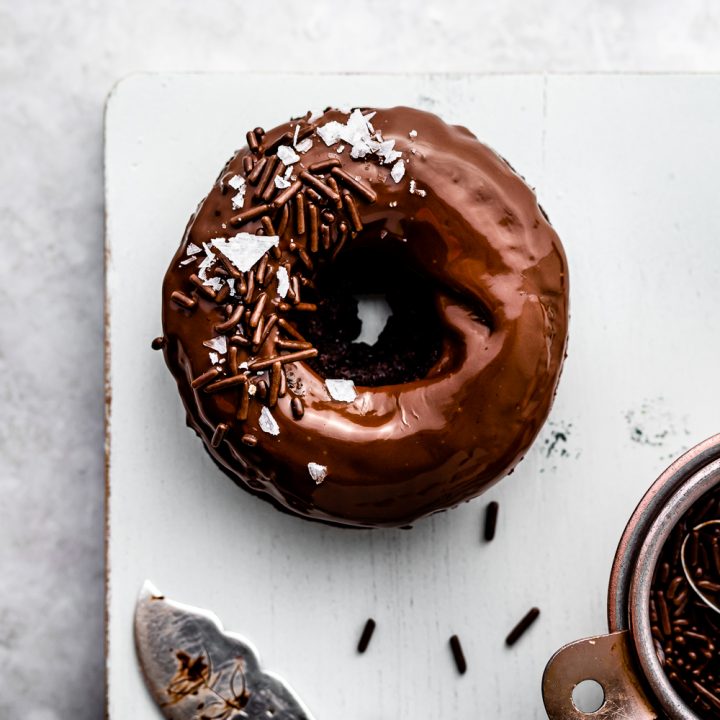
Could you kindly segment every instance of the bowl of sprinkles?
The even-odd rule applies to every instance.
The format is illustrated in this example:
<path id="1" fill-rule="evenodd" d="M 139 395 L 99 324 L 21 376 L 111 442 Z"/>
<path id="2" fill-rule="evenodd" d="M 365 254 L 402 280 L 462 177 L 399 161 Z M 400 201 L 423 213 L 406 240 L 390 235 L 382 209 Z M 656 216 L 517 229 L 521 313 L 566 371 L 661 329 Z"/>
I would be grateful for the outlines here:
<path id="1" fill-rule="evenodd" d="M 720 434 L 698 445 L 673 463 L 649 489 L 629 520 L 618 547 L 612 569 L 608 597 L 608 614 L 610 634 L 573 642 L 559 650 L 548 663 L 543 680 L 543 697 L 550 720 L 629 717 L 638 720 L 666 717 L 675 720 L 720 719 Z M 600 700 L 589 707 L 576 692 L 589 680 L 601 686 Z"/>

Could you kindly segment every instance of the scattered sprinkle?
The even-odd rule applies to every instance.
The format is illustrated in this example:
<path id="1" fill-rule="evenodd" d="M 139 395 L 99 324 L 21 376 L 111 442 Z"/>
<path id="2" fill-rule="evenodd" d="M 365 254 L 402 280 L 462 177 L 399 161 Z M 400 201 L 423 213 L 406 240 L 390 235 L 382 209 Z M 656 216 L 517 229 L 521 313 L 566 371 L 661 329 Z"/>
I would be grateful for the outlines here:
<path id="1" fill-rule="evenodd" d="M 391 172 L 391 176 L 395 183 L 399 183 L 402 179 L 405 173 L 405 164 L 403 160 L 399 159 L 392 168 Z"/>
<path id="2" fill-rule="evenodd" d="M 160 350 L 164 348 L 166 344 L 165 336 L 158 336 L 152 340 L 151 346 L 153 350 Z"/>
<path id="3" fill-rule="evenodd" d="M 227 341 L 226 336 L 222 335 L 203 342 L 203 346 L 207 347 L 215 351 L 220 354 L 226 354 L 227 350 Z"/>
<path id="4" fill-rule="evenodd" d="M 292 165 L 300 160 L 300 158 L 296 153 L 290 146 L 286 145 L 280 145 L 277 150 L 277 157 L 283 164 L 287 166 Z"/>
<path id="5" fill-rule="evenodd" d="M 343 402 L 352 402 L 356 399 L 357 395 L 353 381 L 345 379 L 326 379 L 325 384 L 328 391 L 332 399 Z"/>
<path id="6" fill-rule="evenodd" d="M 376 626 L 376 623 L 373 618 L 369 618 L 366 623 L 357 646 L 358 653 L 362 654 L 366 651 L 368 647 Z"/>
<path id="7" fill-rule="evenodd" d="M 535 607 L 530 610 L 508 635 L 505 642 L 507 646 L 513 646 L 520 638 L 524 634 L 540 615 L 540 610 Z"/>
<path id="8" fill-rule="evenodd" d="M 494 539 L 496 530 L 499 504 L 494 501 L 489 503 L 486 507 L 484 526 L 484 538 L 487 543 Z"/>
<path id="9" fill-rule="evenodd" d="M 283 266 L 279 266 L 276 273 L 277 277 L 277 292 L 279 296 L 284 298 L 286 296 L 290 286 L 288 273 L 286 268 Z"/>
<path id="10" fill-rule="evenodd" d="M 217 238 L 212 240 L 211 244 L 223 253 L 241 272 L 248 272 L 262 257 L 270 248 L 279 244 L 279 236 L 260 236 L 242 232 L 230 238 Z"/>
<path id="11" fill-rule="evenodd" d="M 465 674 L 467 667 L 466 661 L 458 635 L 454 635 L 450 638 L 449 642 L 453 657 L 459 674 Z"/>
<path id="12" fill-rule="evenodd" d="M 274 436 L 278 435 L 280 431 L 279 427 L 277 423 L 267 407 L 263 406 L 259 418 L 259 423 L 260 427 L 264 432 Z"/>
<path id="13" fill-rule="evenodd" d="M 311 461 L 308 465 L 308 469 L 310 476 L 314 482 L 318 485 L 322 483 L 326 477 L 328 473 L 327 466 L 322 465 Z"/>

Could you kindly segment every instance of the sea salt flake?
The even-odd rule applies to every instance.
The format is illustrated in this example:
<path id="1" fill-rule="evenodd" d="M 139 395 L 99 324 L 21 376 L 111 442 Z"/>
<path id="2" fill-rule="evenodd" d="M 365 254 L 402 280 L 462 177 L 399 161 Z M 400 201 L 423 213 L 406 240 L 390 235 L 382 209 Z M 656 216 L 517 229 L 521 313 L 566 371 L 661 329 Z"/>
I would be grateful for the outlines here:
<path id="1" fill-rule="evenodd" d="M 206 254 L 205 258 L 201 262 L 198 267 L 198 275 L 203 281 L 207 280 L 207 270 L 215 263 L 217 259 L 215 255 L 211 250 L 209 245 L 207 243 L 203 243 L 203 248 Z"/>
<path id="2" fill-rule="evenodd" d="M 227 350 L 227 341 L 226 337 L 222 335 L 203 342 L 203 346 L 207 347 L 216 352 L 220 354 L 226 354 Z"/>
<path id="3" fill-rule="evenodd" d="M 248 393 L 251 397 L 255 395 L 257 391 L 257 386 L 254 384 L 250 383 L 248 387 Z"/>
<path id="4" fill-rule="evenodd" d="M 219 292 L 223 285 L 223 279 L 219 277 L 212 277 L 204 280 L 203 285 L 211 288 L 214 292 Z"/>
<path id="5" fill-rule="evenodd" d="M 279 175 L 276 176 L 274 181 L 276 188 L 280 189 L 284 189 L 289 188 L 291 184 L 288 179 Z"/>
<path id="6" fill-rule="evenodd" d="M 216 238 L 211 241 L 212 245 L 223 253 L 239 271 L 246 272 L 253 268 L 254 266 L 271 247 L 279 245 L 279 236 L 264 236 L 252 235 L 244 231 L 230 238 Z"/>
<path id="7" fill-rule="evenodd" d="M 280 431 L 279 427 L 277 423 L 267 407 L 263 406 L 259 418 L 259 423 L 260 427 L 264 432 L 274 436 L 278 435 Z"/>
<path id="8" fill-rule="evenodd" d="M 332 399 L 342 402 L 353 402 L 357 396 L 354 383 L 352 380 L 342 379 L 326 379 L 325 384 L 328 391 Z"/>
<path id="9" fill-rule="evenodd" d="M 278 283 L 277 284 L 277 292 L 279 296 L 284 298 L 287 294 L 290 285 L 289 282 L 289 278 L 287 269 L 283 266 L 279 266 L 276 273 Z"/>
<path id="10" fill-rule="evenodd" d="M 408 134 L 410 138 L 416 138 L 418 134 L 416 130 L 414 129 L 412 130 L 410 130 Z"/>
<path id="11" fill-rule="evenodd" d="M 235 278 L 228 278 L 226 281 L 230 289 L 229 295 L 231 296 L 235 296 Z"/>
<path id="12" fill-rule="evenodd" d="M 239 175 L 235 175 L 229 179 L 227 184 L 232 188 L 236 190 L 240 190 L 241 188 L 245 186 L 245 179 Z"/>
<path id="13" fill-rule="evenodd" d="M 394 151 L 395 140 L 382 141 L 376 152 L 384 164 L 389 164 L 401 157 L 401 153 L 395 150 Z"/>
<path id="14" fill-rule="evenodd" d="M 300 126 L 298 122 L 295 127 L 294 131 L 293 140 L 293 147 L 297 147 L 298 138 L 299 134 Z"/>
<path id="15" fill-rule="evenodd" d="M 186 255 L 191 256 L 191 255 L 195 255 L 201 252 L 202 248 L 191 242 L 191 243 L 188 244 L 186 251 Z"/>
<path id="16" fill-rule="evenodd" d="M 213 352 L 209 352 L 209 356 L 210 360 L 213 365 L 217 364 L 219 360 L 219 356 L 217 353 Z"/>
<path id="17" fill-rule="evenodd" d="M 327 466 L 322 465 L 314 462 L 308 462 L 308 471 L 310 476 L 314 482 L 318 485 L 322 483 L 326 477 L 328 472 Z"/>
<path id="18" fill-rule="evenodd" d="M 343 153 L 345 149 L 345 145 L 341 144 L 335 149 L 335 151 L 337 154 L 341 154 Z"/>
<path id="19" fill-rule="evenodd" d="M 280 145 L 277 150 L 277 156 L 280 161 L 285 165 L 291 165 L 299 161 L 301 159 L 299 157 L 291 147 L 286 145 Z"/>
<path id="20" fill-rule="evenodd" d="M 180 262 L 180 266 L 184 266 L 190 263 L 195 262 L 197 258 L 193 257 L 190 257 L 185 259 Z"/>
<path id="21" fill-rule="evenodd" d="M 319 127 L 316 132 L 326 145 L 329 146 L 336 144 L 340 139 L 340 135 L 345 126 L 337 121 L 331 121 Z"/>
<path id="22" fill-rule="evenodd" d="M 244 203 L 246 188 L 242 187 L 232 198 L 232 209 L 237 210 L 242 209 Z"/>
<path id="23" fill-rule="evenodd" d="M 421 197 L 426 197 L 427 193 L 425 190 L 417 188 L 416 180 L 412 179 L 411 178 L 409 190 L 410 194 L 415 194 Z"/>
<path id="24" fill-rule="evenodd" d="M 313 146 L 313 142 L 311 138 L 306 138 L 301 141 L 295 145 L 295 149 L 300 153 L 305 153 L 309 151 Z"/>
<path id="25" fill-rule="evenodd" d="M 399 159 L 393 166 L 391 170 L 391 176 L 395 183 L 399 183 L 402 179 L 405 174 L 405 164 L 403 160 Z"/>

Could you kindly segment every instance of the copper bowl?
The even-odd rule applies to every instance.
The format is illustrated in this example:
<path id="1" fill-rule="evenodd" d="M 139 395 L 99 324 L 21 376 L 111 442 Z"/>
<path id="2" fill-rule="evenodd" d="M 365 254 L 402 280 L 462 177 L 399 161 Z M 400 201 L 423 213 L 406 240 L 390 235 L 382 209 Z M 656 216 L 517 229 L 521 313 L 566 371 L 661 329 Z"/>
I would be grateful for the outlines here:
<path id="1" fill-rule="evenodd" d="M 633 513 L 620 540 L 611 571 L 608 595 L 608 634 L 577 641 L 563 647 L 550 660 L 545 670 L 542 689 L 545 706 L 550 720 L 617 719 L 647 720 L 664 717 L 674 720 L 703 720 L 685 704 L 670 683 L 656 655 L 650 627 L 649 606 L 651 583 L 660 552 L 675 524 L 700 497 L 720 483 L 720 435 L 716 435 L 690 450 L 671 465 L 651 486 Z M 593 712 L 584 712 L 577 708 L 572 697 L 576 685 L 588 679 L 601 684 L 604 696 L 603 704 Z"/>

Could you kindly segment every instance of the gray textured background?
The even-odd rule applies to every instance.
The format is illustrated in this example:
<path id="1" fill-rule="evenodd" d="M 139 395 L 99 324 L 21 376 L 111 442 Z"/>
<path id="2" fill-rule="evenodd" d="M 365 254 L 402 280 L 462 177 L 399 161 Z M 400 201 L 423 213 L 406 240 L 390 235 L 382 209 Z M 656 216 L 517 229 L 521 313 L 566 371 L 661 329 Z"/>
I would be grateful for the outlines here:
<path id="1" fill-rule="evenodd" d="M 0 229 L 2 233 L 0 359 L 0 720 L 84 720 L 103 716 L 103 563 L 102 254 L 103 232 L 102 129 L 104 99 L 115 80 L 131 72 L 144 70 L 455 71 L 720 71 L 720 3 L 706 0 L 562 1 L 390 0 L 245 2 L 229 0 L 102 0 L 0 0 Z"/>

